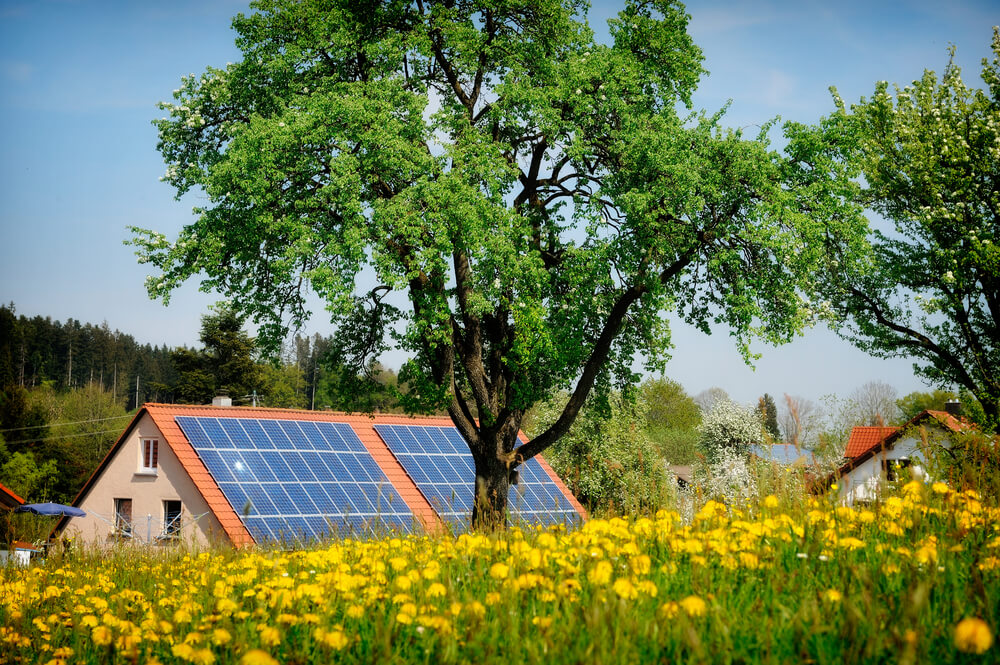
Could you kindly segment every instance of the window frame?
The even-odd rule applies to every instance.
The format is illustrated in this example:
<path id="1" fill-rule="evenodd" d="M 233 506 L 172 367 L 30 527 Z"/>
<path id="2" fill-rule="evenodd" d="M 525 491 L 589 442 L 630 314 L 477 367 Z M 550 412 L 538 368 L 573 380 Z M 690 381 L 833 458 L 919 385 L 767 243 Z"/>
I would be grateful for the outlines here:
<path id="1" fill-rule="evenodd" d="M 131 539 L 134 534 L 134 505 L 131 497 L 117 497 L 113 499 L 114 503 L 114 536 L 122 538 Z M 121 509 L 127 504 L 128 508 L 128 519 L 125 519 L 124 511 Z"/>
<path id="2" fill-rule="evenodd" d="M 140 441 L 140 447 L 139 474 L 156 475 L 158 472 L 158 444 L 159 440 L 156 438 L 142 438 Z"/>
<path id="3" fill-rule="evenodd" d="M 176 540 L 180 538 L 181 526 L 181 522 L 183 514 L 183 503 L 178 499 L 165 499 L 162 501 L 163 513 L 163 529 L 160 538 L 164 540 Z M 177 509 L 174 517 L 171 520 L 169 508 L 170 504 L 176 504 Z"/>

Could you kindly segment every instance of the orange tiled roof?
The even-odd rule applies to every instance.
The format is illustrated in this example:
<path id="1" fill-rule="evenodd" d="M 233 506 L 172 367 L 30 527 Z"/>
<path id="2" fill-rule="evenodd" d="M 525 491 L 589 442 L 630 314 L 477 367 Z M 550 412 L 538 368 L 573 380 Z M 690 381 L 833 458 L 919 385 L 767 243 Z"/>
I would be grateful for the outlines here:
<path id="1" fill-rule="evenodd" d="M 0 484 L 0 505 L 12 509 L 25 503 L 24 499 L 2 484 Z"/>
<path id="2" fill-rule="evenodd" d="M 888 436 L 899 429 L 895 427 L 875 426 L 859 426 L 853 428 L 851 432 L 844 456 L 848 458 L 854 458 L 858 457 L 883 441 Z"/>
<path id="3" fill-rule="evenodd" d="M 443 522 L 375 430 L 375 424 L 418 424 L 451 427 L 453 422 L 447 417 L 415 417 L 394 414 L 350 415 L 339 413 L 256 407 L 218 407 L 148 403 L 139 410 L 128 427 L 77 496 L 74 505 L 83 497 L 129 432 L 145 412 L 149 414 L 165 440 L 203 496 L 233 544 L 238 546 L 254 544 L 253 538 L 227 500 L 216 482 L 176 423 L 175 416 L 212 417 L 235 417 L 265 419 L 304 420 L 319 422 L 348 423 L 414 515 L 428 531 L 433 532 L 443 529 Z M 546 462 L 539 455 L 537 459 L 544 470 L 582 516 L 586 517 L 586 511 Z"/>

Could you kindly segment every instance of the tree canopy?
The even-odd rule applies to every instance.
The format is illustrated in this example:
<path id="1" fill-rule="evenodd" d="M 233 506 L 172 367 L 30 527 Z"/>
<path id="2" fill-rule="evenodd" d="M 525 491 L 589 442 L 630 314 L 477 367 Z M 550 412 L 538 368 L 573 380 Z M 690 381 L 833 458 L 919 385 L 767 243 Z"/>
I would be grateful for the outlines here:
<path id="1" fill-rule="evenodd" d="M 819 281 L 835 331 L 862 349 L 880 357 L 913 357 L 915 371 L 939 387 L 960 386 L 975 395 L 995 427 L 1000 414 L 1000 146 L 1000 33 L 994 27 L 993 58 L 982 61 L 982 77 L 987 89 L 973 89 L 962 80 L 960 68 L 950 60 L 940 79 L 930 70 L 910 85 L 890 91 L 887 82 L 878 83 L 874 95 L 848 107 L 834 90 L 837 111 L 816 126 L 788 125 L 791 152 L 799 172 L 795 178 L 804 190 L 816 186 L 824 195 L 815 198 L 815 208 L 822 216 L 861 216 L 866 209 L 879 213 L 888 224 L 876 225 L 861 245 L 840 255 L 835 250 Z"/>
<path id="2" fill-rule="evenodd" d="M 161 270 L 147 282 L 150 295 L 166 300 L 177 285 L 200 274 L 203 288 L 221 291 L 259 324 L 260 341 L 273 344 L 308 316 L 305 295 L 311 289 L 325 301 L 345 357 L 361 369 L 390 345 L 413 354 L 400 373 L 411 410 L 446 408 L 476 461 L 476 513 L 503 512 L 509 471 L 565 434 L 590 393 L 636 380 L 632 364 L 641 354 L 648 370 L 661 371 L 671 342 L 663 313 L 673 311 L 703 330 L 726 324 L 745 357 L 755 336 L 777 344 L 792 337 L 812 315 L 803 302 L 824 236 L 856 233 L 857 219 L 813 221 L 785 181 L 790 171 L 762 134 L 751 139 L 721 127 L 721 115 L 686 111 L 702 73 L 702 54 L 685 30 L 689 18 L 680 2 L 628 2 L 610 24 L 611 45 L 596 42 L 582 0 L 534 0 L 530 2 L 375 2 L 260 0 L 233 21 L 242 61 L 185 78 L 158 122 L 159 148 L 169 166 L 164 177 L 181 195 L 198 187 L 208 200 L 174 241 L 152 230 L 134 229 L 139 258 Z M 561 388 L 571 394 L 559 418 L 515 452 L 516 434 L 527 408 Z"/>

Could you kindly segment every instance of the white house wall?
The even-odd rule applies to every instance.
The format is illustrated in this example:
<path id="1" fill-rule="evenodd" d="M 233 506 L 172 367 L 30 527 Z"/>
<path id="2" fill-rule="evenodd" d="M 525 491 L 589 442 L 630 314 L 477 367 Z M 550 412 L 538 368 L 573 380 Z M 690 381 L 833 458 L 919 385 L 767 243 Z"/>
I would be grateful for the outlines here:
<path id="1" fill-rule="evenodd" d="M 104 546 L 123 541 L 115 533 L 115 499 L 132 499 L 132 543 L 162 545 L 175 543 L 160 537 L 164 531 L 164 500 L 181 501 L 181 524 L 180 539 L 189 545 L 208 546 L 227 539 L 223 529 L 149 415 L 145 414 L 131 431 L 78 506 L 87 513 L 86 517 L 70 519 L 62 534 L 81 543 Z M 142 442 L 146 439 L 156 439 L 158 443 L 158 461 L 155 473 L 142 472 Z"/>

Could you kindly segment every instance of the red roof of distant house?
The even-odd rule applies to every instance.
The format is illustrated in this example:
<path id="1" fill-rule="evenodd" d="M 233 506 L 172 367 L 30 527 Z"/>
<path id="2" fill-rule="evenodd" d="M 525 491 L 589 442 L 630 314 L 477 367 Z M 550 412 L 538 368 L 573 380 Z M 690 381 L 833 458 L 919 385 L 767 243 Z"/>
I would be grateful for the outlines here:
<path id="1" fill-rule="evenodd" d="M 13 509 L 25 503 L 24 499 L 2 484 L 0 484 L 0 506 L 10 509 Z"/>
<path id="2" fill-rule="evenodd" d="M 294 420 L 323 421 L 349 424 L 415 516 L 427 530 L 433 532 L 443 528 L 443 522 L 374 428 L 375 424 L 427 425 L 453 427 L 453 423 L 449 417 L 410 416 L 398 414 L 348 415 L 342 413 L 256 407 L 221 407 L 148 403 L 142 407 L 74 499 L 73 505 L 78 505 L 143 415 L 147 412 L 218 520 L 232 543 L 237 546 L 254 544 L 253 538 L 222 492 L 215 480 L 175 421 L 175 416 L 230 417 Z M 538 462 L 582 517 L 587 512 L 543 459 L 538 457 Z M 68 519 L 63 517 L 55 529 L 60 530 Z"/>
<path id="3" fill-rule="evenodd" d="M 852 429 L 844 456 L 852 459 L 858 457 L 883 441 L 889 435 L 897 431 L 897 427 L 873 426 L 857 426 Z"/>

